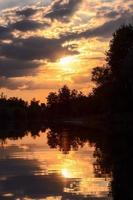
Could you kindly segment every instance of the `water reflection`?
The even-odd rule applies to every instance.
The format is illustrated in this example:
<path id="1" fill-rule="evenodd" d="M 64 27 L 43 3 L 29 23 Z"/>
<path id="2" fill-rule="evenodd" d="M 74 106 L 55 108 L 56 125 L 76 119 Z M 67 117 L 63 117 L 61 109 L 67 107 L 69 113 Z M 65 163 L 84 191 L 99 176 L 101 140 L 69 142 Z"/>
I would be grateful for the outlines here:
<path id="1" fill-rule="evenodd" d="M 132 194 L 130 191 L 130 185 L 127 184 L 131 176 L 130 174 L 132 166 L 130 162 L 131 155 L 133 148 L 132 149 L 130 134 L 125 135 L 125 132 L 115 128 L 115 130 L 103 128 L 100 132 L 97 129 L 92 131 L 84 128 L 76 127 L 52 126 L 48 127 L 38 125 L 37 127 L 32 124 L 24 126 L 13 125 L 6 127 L 2 126 L 0 130 L 0 138 L 1 142 L 0 153 L 0 199 L 31 199 L 62 200 L 76 200 L 93 199 L 91 200 L 133 199 Z"/>

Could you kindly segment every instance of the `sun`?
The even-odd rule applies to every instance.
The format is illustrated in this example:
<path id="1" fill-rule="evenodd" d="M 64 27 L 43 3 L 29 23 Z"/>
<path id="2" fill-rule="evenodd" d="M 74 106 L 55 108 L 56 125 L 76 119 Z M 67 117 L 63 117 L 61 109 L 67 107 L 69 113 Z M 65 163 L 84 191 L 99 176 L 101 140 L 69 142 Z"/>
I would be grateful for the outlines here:
<path id="1" fill-rule="evenodd" d="M 72 72 L 70 73 L 75 72 L 75 65 L 74 65 L 76 60 L 74 56 L 65 56 L 67 57 L 60 58 L 59 63 L 60 68 L 64 71 L 67 72 Z"/>
<path id="2" fill-rule="evenodd" d="M 63 177 L 68 178 L 70 177 L 70 172 L 65 168 L 61 170 L 61 173 Z"/>
<path id="3" fill-rule="evenodd" d="M 74 60 L 73 56 L 66 56 L 68 57 L 64 57 L 60 59 L 60 64 L 63 65 L 67 65 L 74 61 Z"/>

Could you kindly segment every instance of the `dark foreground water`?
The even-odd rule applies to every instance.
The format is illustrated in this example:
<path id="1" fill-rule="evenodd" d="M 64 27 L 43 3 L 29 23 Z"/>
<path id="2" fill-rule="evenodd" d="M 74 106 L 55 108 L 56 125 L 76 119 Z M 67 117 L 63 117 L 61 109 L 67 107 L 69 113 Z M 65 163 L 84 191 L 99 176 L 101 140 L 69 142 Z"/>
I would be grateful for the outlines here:
<path id="1" fill-rule="evenodd" d="M 3 130 L 0 142 L 0 199 L 7 200 L 17 200 L 22 199 L 27 200 L 31 199 L 50 200 L 102 200 L 124 199 L 127 200 L 132 199 L 132 195 L 128 194 L 126 199 L 125 199 L 126 187 L 130 190 L 127 184 L 126 170 L 126 166 L 128 167 L 129 163 L 126 163 L 126 156 L 122 154 L 125 150 L 126 146 L 125 140 L 122 135 L 115 139 L 111 134 L 104 138 L 102 134 L 98 133 L 98 134 L 93 133 L 89 130 L 74 128 L 59 127 L 45 128 L 41 130 L 24 130 L 19 132 L 19 126 L 16 132 L 14 128 L 7 131 Z M 106 139 L 110 137 L 110 140 Z M 114 141 L 114 144 L 110 141 Z"/>

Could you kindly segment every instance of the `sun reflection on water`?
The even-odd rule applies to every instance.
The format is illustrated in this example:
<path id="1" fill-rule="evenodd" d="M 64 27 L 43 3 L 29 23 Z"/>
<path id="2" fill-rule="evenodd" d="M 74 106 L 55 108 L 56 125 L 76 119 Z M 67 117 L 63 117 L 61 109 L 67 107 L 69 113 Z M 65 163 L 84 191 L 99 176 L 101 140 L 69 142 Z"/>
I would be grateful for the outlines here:
<path id="1" fill-rule="evenodd" d="M 29 135 L 25 137 L 21 140 L 14 141 L 12 140 L 8 140 L 4 151 L 6 152 L 5 159 L 8 157 L 15 159 L 23 159 L 24 161 L 29 160 L 33 160 L 34 165 L 37 166 L 36 170 L 33 175 L 37 177 L 38 176 L 46 177 L 52 179 L 53 175 L 51 174 L 56 174 L 55 179 L 59 185 L 62 184 L 63 192 L 70 194 L 81 195 L 85 195 L 102 196 L 103 192 L 108 194 L 108 187 L 110 180 L 105 180 L 105 178 L 96 178 L 94 172 L 93 164 L 95 160 L 93 155 L 95 148 L 91 146 L 86 142 L 83 147 L 78 150 L 79 151 L 70 150 L 68 154 L 65 154 L 57 149 L 50 149 L 47 143 L 47 136 L 46 132 L 40 134 L 40 137 L 34 139 Z M 52 200 L 56 198 L 51 196 L 45 199 Z M 67 183 L 66 185 L 63 183 Z M 27 166 L 28 168 L 28 163 Z"/>

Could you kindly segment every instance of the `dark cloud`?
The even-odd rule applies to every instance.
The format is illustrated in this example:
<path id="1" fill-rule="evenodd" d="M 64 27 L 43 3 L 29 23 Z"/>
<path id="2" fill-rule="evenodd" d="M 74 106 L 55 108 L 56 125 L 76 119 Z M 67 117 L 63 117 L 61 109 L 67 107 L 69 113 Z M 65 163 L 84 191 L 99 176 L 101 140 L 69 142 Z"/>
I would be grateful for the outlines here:
<path id="1" fill-rule="evenodd" d="M 39 67 L 39 63 L 38 62 L 26 61 L 18 60 L 14 59 L 2 58 L 0 60 L 0 76 L 9 77 L 17 77 L 33 75 L 36 73 L 37 73 L 37 68 Z"/>
<path id="2" fill-rule="evenodd" d="M 30 76 L 36 75 L 38 71 L 40 64 L 39 60 L 41 59 L 53 61 L 63 56 L 70 55 L 77 53 L 77 52 L 72 49 L 70 51 L 70 47 L 62 47 L 62 40 L 60 39 L 50 39 L 42 37 L 28 37 L 30 38 L 22 39 L 13 39 L 12 43 L 1 43 L 0 50 L 0 87 L 7 88 L 12 90 L 19 89 L 27 89 L 31 90 L 34 89 L 51 88 L 55 87 L 55 83 L 49 83 L 45 84 L 43 83 L 35 83 L 34 81 L 28 80 L 16 79 L 17 77 Z"/>
<path id="3" fill-rule="evenodd" d="M 12 90 L 14 90 L 24 88 L 26 83 L 22 80 L 17 80 L 12 78 L 0 77 L 0 88 L 6 88 Z"/>
<path id="4" fill-rule="evenodd" d="M 18 16 L 22 16 L 27 17 L 33 16 L 35 13 L 36 15 L 37 9 L 35 9 L 28 7 L 30 8 L 25 8 L 21 10 L 17 10 L 16 13 Z"/>
<path id="5" fill-rule="evenodd" d="M 107 13 L 103 15 L 106 17 L 110 18 L 114 18 L 119 15 L 119 12 L 115 11 L 109 11 L 111 12 L 107 12 Z"/>
<path id="6" fill-rule="evenodd" d="M 33 6 L 36 2 L 37 4 L 37 0 L 7 0 L 3 1 L 5 0 L 0 0 L 0 9 L 2 10 L 3 9 L 7 9 L 12 8 L 17 6 L 21 7 L 26 6 L 32 4 Z"/>
<path id="7" fill-rule="evenodd" d="M 130 8 L 133 9 L 133 4 L 132 5 L 131 3 Z"/>
<path id="8" fill-rule="evenodd" d="M 83 32 L 80 34 L 78 35 L 81 37 L 89 38 L 90 37 L 110 37 L 113 32 L 118 28 L 119 28 L 120 25 L 123 24 L 125 19 L 124 19 L 120 17 L 121 18 L 119 18 L 115 20 L 111 20 L 108 22 L 107 22 L 100 26 L 92 29 L 86 30 L 88 31 Z"/>
<path id="9" fill-rule="evenodd" d="M 11 39 L 12 38 L 12 34 L 10 33 L 10 29 L 9 28 L 4 26 L 0 26 L 0 40 L 5 39 Z"/>
<path id="10" fill-rule="evenodd" d="M 14 39 L 12 43 L 8 44 L 1 44 L 0 53 L 1 56 L 6 56 L 4 57 L 20 60 L 32 60 L 47 59 L 53 61 L 62 56 L 75 54 L 77 52 L 70 50 L 69 51 L 67 47 L 62 47 L 62 41 L 59 39 L 50 39 L 42 37 L 28 37 L 30 38 L 22 39 Z"/>
<path id="11" fill-rule="evenodd" d="M 120 26 L 121 25 L 129 22 L 132 16 L 131 15 L 131 14 L 124 16 L 122 16 L 114 20 L 111 20 L 96 28 L 91 29 L 84 32 L 80 34 L 81 38 L 82 36 L 86 38 L 89 37 L 109 37 L 113 34 L 112 33 L 116 31 L 116 28 L 117 30 Z"/>
<path id="12" fill-rule="evenodd" d="M 12 90 L 17 90 L 15 89 L 24 90 L 28 90 L 45 89 L 57 89 L 61 87 L 62 85 L 62 83 L 58 81 L 59 82 L 55 81 L 52 81 L 50 80 L 46 82 L 42 81 L 41 83 L 36 82 L 33 80 L 23 79 L 19 79 L 19 76 L 18 78 L 6 77 L 2 76 L 4 77 L 0 77 L 0 88 L 6 88 Z"/>
<path id="13" fill-rule="evenodd" d="M 83 38 L 87 38 L 100 37 L 107 38 L 111 36 L 113 32 L 115 32 L 121 25 L 130 23 L 132 19 L 132 14 L 130 13 L 126 14 L 124 14 L 120 17 L 116 19 L 108 21 L 109 22 L 106 22 L 102 25 L 95 28 L 89 29 L 83 32 L 79 33 L 72 33 L 62 36 L 64 35 L 61 35 L 62 41 L 63 39 L 66 40 L 71 40 Z"/>
<path id="14" fill-rule="evenodd" d="M 29 20 L 25 19 L 26 20 L 22 20 L 15 23 L 11 25 L 12 28 L 23 32 L 29 31 L 33 31 L 37 29 L 40 29 L 44 27 L 48 26 L 48 24 L 44 24 L 37 22 L 33 20 Z"/>
<path id="15" fill-rule="evenodd" d="M 52 5 L 51 9 L 48 14 L 45 15 L 45 17 L 53 19 L 64 20 L 65 17 L 69 17 L 69 16 L 73 15 L 77 8 L 79 4 L 79 2 L 80 4 L 82 0 L 70 0 L 66 3 L 62 3 L 62 0 L 57 0 L 59 1 L 54 1 L 56 2 Z"/>

